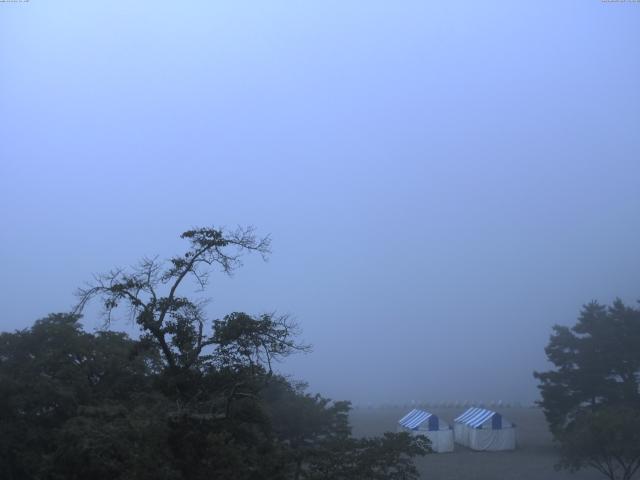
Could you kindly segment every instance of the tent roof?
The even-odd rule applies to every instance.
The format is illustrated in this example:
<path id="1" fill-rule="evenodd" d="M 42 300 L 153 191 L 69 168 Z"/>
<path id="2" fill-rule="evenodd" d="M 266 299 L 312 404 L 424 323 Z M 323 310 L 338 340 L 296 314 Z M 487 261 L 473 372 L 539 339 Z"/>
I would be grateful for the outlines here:
<path id="1" fill-rule="evenodd" d="M 495 415 L 500 415 L 495 412 L 490 410 L 485 409 L 476 407 L 472 407 L 467 410 L 461 415 L 454 419 L 454 422 L 462 423 L 475 428 L 480 426 L 486 421 L 491 418 Z"/>
<path id="2" fill-rule="evenodd" d="M 402 426 L 406 428 L 413 429 L 417 427 L 429 419 L 432 415 L 431 413 L 423 410 L 417 409 L 413 409 L 406 415 L 397 422 Z"/>

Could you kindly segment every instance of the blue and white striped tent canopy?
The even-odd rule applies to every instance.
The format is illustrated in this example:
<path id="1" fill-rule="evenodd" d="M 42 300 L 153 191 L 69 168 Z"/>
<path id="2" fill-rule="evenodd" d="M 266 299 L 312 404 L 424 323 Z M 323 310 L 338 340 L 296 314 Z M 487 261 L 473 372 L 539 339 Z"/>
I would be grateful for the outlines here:
<path id="1" fill-rule="evenodd" d="M 502 418 L 499 413 L 485 409 L 476 407 L 472 407 L 467 410 L 461 415 L 454 419 L 454 422 L 461 423 L 473 428 L 478 428 L 485 422 L 490 419 L 493 419 L 492 423 L 494 428 L 501 428 L 502 424 Z"/>
<path id="2" fill-rule="evenodd" d="M 418 409 L 412 409 L 408 414 L 401 418 L 398 422 L 402 427 L 409 429 L 416 429 L 425 422 L 429 421 L 428 428 L 430 430 L 438 430 L 439 426 L 438 417 L 428 412 Z"/>

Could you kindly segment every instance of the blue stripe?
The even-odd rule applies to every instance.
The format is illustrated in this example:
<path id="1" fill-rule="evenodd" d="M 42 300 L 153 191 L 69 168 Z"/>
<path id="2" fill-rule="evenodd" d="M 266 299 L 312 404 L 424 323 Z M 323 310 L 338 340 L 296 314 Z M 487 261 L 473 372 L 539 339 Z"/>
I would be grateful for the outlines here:
<path id="1" fill-rule="evenodd" d="M 414 409 L 409 412 L 409 413 L 399 420 L 399 424 L 400 422 L 401 424 L 406 420 L 412 415 L 416 412 L 416 409 Z"/>
<path id="2" fill-rule="evenodd" d="M 425 420 L 429 418 L 430 414 L 426 412 L 422 411 L 418 411 L 409 419 L 405 421 L 405 426 L 408 428 L 415 428 L 425 421 Z"/>
<path id="3" fill-rule="evenodd" d="M 475 428 L 479 427 L 481 425 L 489 419 L 499 414 L 493 411 L 481 408 L 472 407 L 456 418 L 455 417 L 454 422 L 461 423 L 469 426 Z"/>
<path id="4" fill-rule="evenodd" d="M 437 416 L 433 415 L 431 415 L 428 420 L 428 430 L 431 431 L 438 431 L 439 429 L 439 420 Z"/>
<path id="5" fill-rule="evenodd" d="M 502 416 L 499 414 L 495 414 L 492 418 L 492 427 L 494 430 L 498 430 L 502 429 Z"/>
<path id="6" fill-rule="evenodd" d="M 475 428 L 481 425 L 488 419 L 492 417 L 496 413 L 488 410 L 483 410 L 473 417 L 467 420 L 467 424 Z"/>
<path id="7" fill-rule="evenodd" d="M 397 422 L 402 426 L 409 429 L 415 429 L 431 417 L 433 417 L 431 413 L 418 409 L 414 409 Z"/>
<path id="8" fill-rule="evenodd" d="M 467 418 L 473 416 L 479 409 L 476 407 L 472 407 L 468 409 L 462 414 L 453 420 L 455 421 L 453 422 L 459 422 L 464 423 Z"/>

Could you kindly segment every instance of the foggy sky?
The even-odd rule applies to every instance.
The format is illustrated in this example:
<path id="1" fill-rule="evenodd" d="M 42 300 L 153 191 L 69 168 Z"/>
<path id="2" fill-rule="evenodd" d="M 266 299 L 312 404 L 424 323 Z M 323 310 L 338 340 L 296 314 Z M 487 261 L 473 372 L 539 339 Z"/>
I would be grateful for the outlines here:
<path id="1" fill-rule="evenodd" d="M 234 311 L 290 313 L 298 320 L 315 352 L 289 359 L 279 369 L 310 382 L 313 391 L 358 402 L 461 399 L 533 400 L 537 395 L 532 370 L 547 368 L 543 351 L 553 324 L 573 324 L 582 304 L 594 299 L 607 303 L 617 296 L 630 303 L 640 298 L 640 4 L 588 1 L 496 2 L 356 1 L 288 2 L 49 2 L 33 0 L 27 3 L 0 3 L 0 294 L 2 331 L 24 328 L 48 313 L 68 310 L 74 302 L 73 291 L 94 273 L 132 264 L 145 255 L 169 256 L 184 250 L 178 234 L 193 226 L 251 225 L 274 239 L 269 262 L 250 257 L 232 279 L 212 276 L 210 318 Z M 101 325 L 97 312 L 91 310 L 83 322 L 90 330 Z M 113 328 L 136 331 L 123 320 Z"/>

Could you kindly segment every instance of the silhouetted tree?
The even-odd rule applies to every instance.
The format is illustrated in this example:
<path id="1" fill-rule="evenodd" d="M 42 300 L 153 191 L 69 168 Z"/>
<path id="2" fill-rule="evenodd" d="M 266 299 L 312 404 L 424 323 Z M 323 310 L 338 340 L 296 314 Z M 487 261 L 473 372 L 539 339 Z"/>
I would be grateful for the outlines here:
<path id="1" fill-rule="evenodd" d="M 201 303 L 181 293 L 191 277 L 201 289 L 206 286 L 210 266 L 218 266 L 229 275 L 239 264 L 243 252 L 268 253 L 269 237 L 258 239 L 250 228 L 229 232 L 210 228 L 189 230 L 181 236 L 190 242 L 187 252 L 164 263 L 148 258 L 131 270 L 118 269 L 98 277 L 79 293 L 79 305 L 74 314 L 56 314 L 36 322 L 30 330 L 0 334 L 0 478 L 11 480 L 42 479 L 137 479 L 195 480 L 215 478 L 240 480 L 275 479 L 418 479 L 412 459 L 430 450 L 419 439 L 403 434 L 388 434 L 378 439 L 353 439 L 348 423 L 349 402 L 337 402 L 307 393 L 303 385 L 292 383 L 274 371 L 274 363 L 296 351 L 307 351 L 309 347 L 296 341 L 297 326 L 287 316 L 268 314 L 255 316 L 239 311 L 208 323 Z M 79 322 L 82 308 L 93 298 L 101 299 L 109 326 L 113 311 L 123 305 L 142 329 L 137 341 L 120 332 L 102 331 L 93 334 L 83 331 Z"/>
<path id="2" fill-rule="evenodd" d="M 136 268 L 130 270 L 116 269 L 106 274 L 97 275 L 91 283 L 77 292 L 79 300 L 75 313 L 79 313 L 92 298 L 99 297 L 102 301 L 108 323 L 113 311 L 123 304 L 129 308 L 131 315 L 141 328 L 147 341 L 154 343 L 160 348 L 167 366 L 171 369 L 187 369 L 197 366 L 202 359 L 201 352 L 215 341 L 205 331 L 206 321 L 202 303 L 180 295 L 180 288 L 189 280 L 195 280 L 202 290 L 206 287 L 211 267 L 218 266 L 225 274 L 231 274 L 241 263 L 241 258 L 244 253 L 257 252 L 264 257 L 269 253 L 270 237 L 257 238 L 252 228 L 239 228 L 231 232 L 213 228 L 198 228 L 184 232 L 180 237 L 189 241 L 189 247 L 183 255 L 175 256 L 167 262 L 158 262 L 156 258 L 144 258 Z"/>
<path id="3" fill-rule="evenodd" d="M 612 479 L 629 480 L 640 467 L 640 310 L 625 305 L 618 299 L 611 306 L 607 307 L 594 302 L 583 307 L 576 325 L 571 328 L 556 326 L 545 352 L 557 369 L 533 375 L 540 381 L 541 404 L 554 436 L 561 446 L 561 466 L 575 471 L 585 466 L 593 467 Z"/>

